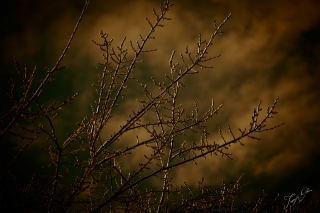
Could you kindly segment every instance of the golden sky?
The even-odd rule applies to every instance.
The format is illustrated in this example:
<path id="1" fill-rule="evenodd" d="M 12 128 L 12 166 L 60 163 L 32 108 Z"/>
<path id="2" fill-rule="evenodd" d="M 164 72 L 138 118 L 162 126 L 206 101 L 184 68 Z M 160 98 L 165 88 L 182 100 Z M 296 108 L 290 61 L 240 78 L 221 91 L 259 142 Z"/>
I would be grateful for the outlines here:
<path id="1" fill-rule="evenodd" d="M 211 157 L 199 162 L 197 167 L 192 165 L 176 170 L 175 182 L 195 183 L 204 176 L 208 183 L 218 184 L 222 179 L 235 180 L 244 172 L 244 179 L 252 181 L 251 188 L 279 193 L 284 196 L 299 192 L 304 186 L 314 190 L 312 194 L 315 198 L 320 196 L 319 174 L 320 124 L 320 62 L 320 4 L 318 0 L 293 1 L 289 0 L 275 1 L 232 0 L 190 1 L 176 0 L 168 15 L 173 20 L 164 22 L 164 28 L 158 29 L 155 34 L 156 39 L 147 44 L 147 48 L 157 48 L 159 51 L 144 56 L 145 63 L 138 68 L 137 75 L 144 79 L 148 79 L 152 76 L 162 78 L 169 70 L 168 63 L 172 50 L 182 54 L 187 44 L 190 51 L 194 50 L 200 33 L 205 40 L 214 32 L 213 20 L 219 25 L 228 14 L 233 13 L 223 28 L 224 33 L 216 38 L 209 53 L 213 56 L 221 54 L 219 58 L 209 63 L 214 68 L 203 70 L 198 76 L 187 78 L 182 102 L 188 110 L 195 100 L 199 105 L 199 109 L 205 110 L 214 98 L 216 105 L 224 104 L 212 125 L 210 140 L 219 141 L 218 126 L 221 126 L 227 136 L 227 124 L 235 129 L 248 127 L 254 107 L 262 100 L 263 115 L 278 95 L 279 99 L 276 109 L 280 113 L 268 124 L 272 126 L 283 122 L 287 124 L 273 131 L 260 134 L 261 141 L 245 140 L 245 147 L 236 145 L 229 150 L 233 153 L 233 161 L 220 157 Z M 1 90 L 4 90 L 7 80 L 3 80 L 14 73 L 13 55 L 22 63 L 31 69 L 37 64 L 39 72 L 45 72 L 44 65 L 53 66 L 68 40 L 83 6 L 83 1 L 24 1 L 14 0 L 2 5 L 1 14 Z M 66 96 L 78 91 L 80 95 L 76 101 L 79 113 L 83 115 L 87 112 L 86 104 L 90 103 L 95 97 L 91 85 L 96 78 L 95 66 L 97 61 L 102 61 L 101 53 L 91 40 L 99 41 L 99 33 L 101 29 L 114 39 L 114 45 L 119 44 L 126 36 L 128 49 L 130 40 L 138 40 L 139 34 L 146 35 L 149 29 L 145 16 L 153 20 L 152 8 L 158 9 L 161 1 L 133 0 L 110 1 L 94 0 L 90 4 L 88 10 L 63 63 L 66 69 L 58 76 L 63 87 L 54 92 L 48 90 L 48 99 L 53 99 L 62 94 Z M 135 95 L 133 91 L 129 91 L 123 110 L 116 119 L 124 119 L 137 105 L 129 98 Z M 65 116 L 71 116 L 71 108 Z"/>

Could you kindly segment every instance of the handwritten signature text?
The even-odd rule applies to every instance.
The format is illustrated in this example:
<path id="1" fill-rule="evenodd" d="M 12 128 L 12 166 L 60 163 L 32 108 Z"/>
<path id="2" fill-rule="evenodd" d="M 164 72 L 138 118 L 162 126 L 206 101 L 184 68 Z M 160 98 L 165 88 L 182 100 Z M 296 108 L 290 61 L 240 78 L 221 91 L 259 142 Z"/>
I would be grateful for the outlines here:
<path id="1" fill-rule="evenodd" d="M 299 195 L 293 194 L 289 196 L 285 196 L 284 199 L 287 200 L 288 200 L 287 206 L 283 209 L 287 209 L 290 204 L 292 204 L 293 207 L 296 203 L 296 201 L 299 201 L 299 203 L 305 198 L 306 194 L 312 191 L 313 190 L 311 190 L 307 187 L 306 187 L 301 190 L 301 195 Z"/>

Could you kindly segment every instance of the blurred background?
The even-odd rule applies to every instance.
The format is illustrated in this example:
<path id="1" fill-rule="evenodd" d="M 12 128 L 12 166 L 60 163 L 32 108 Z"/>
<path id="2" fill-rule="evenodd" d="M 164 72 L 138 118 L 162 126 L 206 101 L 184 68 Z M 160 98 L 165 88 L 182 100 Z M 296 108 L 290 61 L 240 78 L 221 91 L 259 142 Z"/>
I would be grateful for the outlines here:
<path id="1" fill-rule="evenodd" d="M 320 127 L 320 81 L 320 4 L 318 0 L 295 1 L 283 0 L 255 1 L 251 0 L 235 1 L 205 0 L 207 1 L 176 0 L 167 15 L 173 20 L 164 22 L 164 28 L 158 28 L 155 34 L 156 39 L 149 42 L 146 48 L 157 48 L 158 52 L 142 55 L 145 62 L 137 67 L 136 75 L 146 82 L 150 82 L 150 76 L 159 79 L 165 79 L 164 74 L 170 71 L 168 63 L 172 50 L 177 52 L 176 62 L 180 62 L 177 54 L 184 53 L 186 45 L 193 54 L 200 34 L 207 40 L 214 31 L 214 19 L 218 25 L 232 12 L 231 17 L 223 28 L 224 33 L 214 39 L 212 48 L 208 51 L 211 56 L 222 55 L 209 64 L 214 68 L 202 70 L 199 75 L 190 75 L 184 82 L 186 87 L 182 89 L 181 102 L 190 113 L 195 100 L 198 104 L 200 112 L 209 107 L 213 97 L 217 106 L 223 103 L 223 107 L 208 128 L 211 134 L 208 140 L 221 142 L 218 130 L 220 125 L 228 140 L 227 127 L 228 123 L 236 132 L 237 128 L 248 128 L 253 110 L 261 100 L 262 111 L 261 116 L 265 115 L 267 107 L 272 105 L 278 95 L 279 99 L 276 109 L 278 113 L 275 118 L 267 123 L 270 127 L 284 122 L 286 124 L 272 131 L 260 134 L 261 141 L 245 139 L 245 146 L 235 145 L 230 149 L 233 160 L 213 156 L 198 162 L 198 166 L 191 164 L 176 170 L 174 181 L 181 184 L 185 181 L 190 184 L 195 184 L 204 177 L 207 184 L 216 185 L 223 181 L 237 180 L 244 173 L 243 182 L 252 181 L 243 191 L 254 199 L 260 196 L 263 189 L 272 198 L 279 194 L 279 200 L 294 193 L 298 194 L 305 186 L 314 191 L 307 195 L 309 200 L 320 199 L 319 169 Z M 128 1 L 124 0 L 116 1 L 93 0 L 90 4 L 69 51 L 61 64 L 67 68 L 53 76 L 57 79 L 49 85 L 44 93 L 43 102 L 47 103 L 65 98 L 79 91 L 79 95 L 72 106 L 65 108 L 57 121 L 60 128 L 61 137 L 69 127 L 71 132 L 77 121 L 90 112 L 90 103 L 94 102 L 95 92 L 91 85 L 97 80 L 97 61 L 102 62 L 101 52 L 91 40 L 100 41 L 98 33 L 102 30 L 114 39 L 113 44 L 118 45 L 126 36 L 126 47 L 130 50 L 129 40 L 139 40 L 139 34 L 146 35 L 150 27 L 144 17 L 154 20 L 152 8 L 159 9 L 160 1 Z M 2 1 L 1 12 L 0 46 L 1 67 L 0 74 L 1 102 L 5 101 L 4 95 L 8 90 L 11 76 L 16 76 L 13 57 L 17 57 L 21 66 L 32 70 L 36 64 L 40 78 L 46 73 L 45 66 L 53 67 L 67 42 L 83 7 L 84 1 L 73 0 L 69 1 L 8 0 Z M 117 120 L 126 120 L 128 114 L 137 108 L 135 100 L 141 90 L 128 88 L 122 110 L 118 112 Z M 31 157 L 26 154 L 20 157 L 29 166 L 45 157 L 40 154 Z M 15 165 L 18 170 L 26 165 Z M 34 144 L 30 149 L 35 150 L 38 145 Z"/>

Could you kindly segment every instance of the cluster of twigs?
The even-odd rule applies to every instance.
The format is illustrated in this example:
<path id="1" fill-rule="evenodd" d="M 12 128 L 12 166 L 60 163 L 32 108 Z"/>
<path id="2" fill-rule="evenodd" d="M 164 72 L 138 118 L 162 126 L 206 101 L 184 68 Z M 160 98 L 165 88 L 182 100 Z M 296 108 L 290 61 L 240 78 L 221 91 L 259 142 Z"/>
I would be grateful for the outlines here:
<path id="1" fill-rule="evenodd" d="M 101 31 L 102 43 L 94 42 L 103 53 L 103 61 L 99 69 L 99 79 L 96 86 L 97 101 L 91 105 L 92 115 L 84 117 L 78 124 L 78 128 L 64 140 L 59 139 L 56 133 L 58 127 L 55 123 L 57 111 L 73 101 L 76 95 L 59 104 L 55 102 L 45 107 L 39 101 L 41 92 L 54 73 L 62 69 L 60 65 L 70 45 L 90 1 L 86 1 L 83 11 L 67 45 L 60 58 L 52 69 L 47 68 L 47 74 L 37 87 L 34 82 L 36 68 L 30 73 L 26 68 L 22 71 L 16 59 L 16 68 L 22 81 L 20 85 L 13 80 L 8 94 L 12 104 L 10 109 L 5 108 L 1 116 L 0 142 L 4 148 L 7 139 L 13 137 L 18 138 L 20 142 L 27 141 L 11 160 L 1 173 L 1 182 L 11 180 L 17 188 L 10 193 L 6 187 L 2 187 L 0 208 L 10 211 L 24 210 L 28 211 L 65 212 L 75 211 L 86 212 L 247 212 L 258 212 L 262 209 L 282 210 L 285 202 L 264 203 L 265 195 L 256 201 L 240 204 L 235 201 L 245 184 L 241 183 L 240 179 L 233 183 L 223 183 L 217 187 L 204 186 L 203 179 L 194 190 L 190 185 L 178 186 L 172 184 L 170 175 L 174 169 L 211 154 L 230 157 L 231 153 L 225 152 L 229 146 L 236 143 L 243 144 L 243 138 L 260 139 L 252 134 L 272 130 L 282 125 L 267 127 L 267 121 L 276 114 L 277 98 L 262 119 L 260 104 L 254 110 L 249 129 L 240 129 L 238 135 L 228 126 L 232 139 L 227 142 L 220 129 L 221 143 L 208 141 L 209 130 L 206 124 L 221 109 L 222 105 L 215 107 L 213 100 L 207 111 L 201 114 L 196 103 L 193 111 L 189 115 L 177 100 L 180 90 L 184 85 L 181 80 L 192 74 L 200 74 L 200 69 L 211 68 L 205 65 L 216 57 L 207 57 L 214 38 L 222 33 L 221 28 L 231 16 L 231 14 L 219 25 L 214 24 L 215 30 L 208 40 L 204 40 L 200 35 L 195 56 L 186 47 L 186 53 L 180 55 L 180 59 L 176 59 L 176 54 L 174 50 L 169 60 L 169 72 L 166 76 L 167 82 L 159 82 L 152 78 L 153 83 L 158 89 L 156 94 L 152 94 L 149 88 L 134 77 L 133 73 L 142 55 L 157 50 L 146 50 L 145 46 L 148 41 L 155 38 L 154 34 L 156 29 L 163 26 L 163 22 L 169 20 L 167 13 L 173 4 L 168 1 L 161 5 L 160 12 L 153 10 L 155 21 L 147 19 L 150 29 L 146 36 L 140 35 L 140 40 L 135 43 L 129 42 L 134 55 L 129 58 L 128 49 L 124 48 L 125 38 L 119 46 L 114 47 L 107 34 Z M 50 141 L 49 145 L 41 150 L 50 153 L 51 161 L 46 167 L 53 168 L 52 173 L 41 181 L 37 181 L 33 178 L 28 185 L 21 185 L 10 172 L 10 168 L 22 152 L 35 141 L 40 139 L 40 135 L 46 135 Z M 128 120 L 106 139 L 101 136 L 103 129 L 116 113 L 114 112 L 129 86 L 130 81 L 136 82 L 140 85 L 145 96 L 144 100 L 138 100 L 141 105 L 140 110 L 131 113 Z M 141 147 L 146 147 L 151 150 L 150 154 L 144 152 L 145 161 L 137 163 L 130 171 L 123 169 L 122 164 L 135 164 L 129 160 L 132 153 Z M 125 146 L 118 145 L 123 135 L 136 130 L 144 131 L 148 135 L 148 139 L 131 138 L 131 143 Z M 145 185 L 155 179 L 162 182 L 161 187 L 154 189 Z M 186 135 L 187 133 L 200 134 L 200 141 L 190 141 Z M 154 115 L 153 120 L 143 119 L 148 114 Z M 19 93 L 18 85 L 22 88 L 23 92 Z M 14 196 L 6 196 L 8 192 Z M 72 183 L 67 182 L 71 179 Z"/>

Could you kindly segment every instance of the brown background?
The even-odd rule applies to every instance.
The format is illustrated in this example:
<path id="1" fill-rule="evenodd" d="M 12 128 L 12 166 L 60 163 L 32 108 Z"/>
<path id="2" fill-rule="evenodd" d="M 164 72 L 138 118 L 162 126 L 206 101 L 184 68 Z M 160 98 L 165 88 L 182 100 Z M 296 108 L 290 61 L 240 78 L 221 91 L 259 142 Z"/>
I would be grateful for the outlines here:
<path id="1" fill-rule="evenodd" d="M 280 96 L 277 108 L 278 114 L 269 126 L 285 122 L 285 125 L 271 132 L 260 134 L 262 141 L 245 140 L 246 147 L 237 146 L 232 147 L 233 161 L 219 157 L 211 157 L 204 161 L 199 161 L 198 167 L 191 165 L 178 170 L 174 179 L 177 183 L 187 182 L 194 185 L 203 175 L 208 184 L 218 184 L 223 180 L 234 180 L 245 172 L 244 181 L 252 181 L 246 191 L 254 197 L 260 196 L 263 189 L 272 196 L 279 192 L 280 197 L 300 192 L 301 188 L 308 187 L 312 190 L 310 198 L 315 199 L 320 198 L 319 171 L 320 125 L 319 121 L 320 93 L 319 87 L 320 71 L 320 25 L 319 0 L 296 1 L 288 0 L 255 1 L 251 0 L 237 1 L 228 0 L 196 1 L 176 1 L 167 15 L 173 19 L 155 33 L 156 40 L 151 41 L 148 47 L 159 48 L 157 52 L 144 56 L 145 64 L 138 68 L 137 75 L 147 82 L 149 75 L 161 78 L 169 71 L 168 62 L 172 50 L 183 53 L 186 45 L 193 51 L 200 33 L 206 39 L 213 31 L 213 20 L 220 24 L 231 11 L 232 17 L 224 27 L 224 34 L 215 39 L 214 44 L 210 52 L 213 56 L 221 53 L 221 57 L 210 63 L 214 68 L 203 72 L 199 75 L 185 81 L 186 85 L 181 101 L 189 109 L 196 100 L 200 109 L 205 110 L 214 98 L 217 106 L 222 103 L 224 106 L 209 129 L 212 133 L 209 139 L 221 142 L 217 131 L 220 124 L 227 136 L 227 124 L 236 129 L 240 127 L 248 127 L 253 109 L 261 99 L 264 110 L 271 105 L 276 97 Z M 56 76 L 59 82 L 49 87 L 43 102 L 62 98 L 77 92 L 81 93 L 73 107 L 67 109 L 60 117 L 61 135 L 65 128 L 73 126 L 77 119 L 89 113 L 88 104 L 95 98 L 91 85 L 96 78 L 95 66 L 97 61 L 102 61 L 100 51 L 90 40 L 100 41 L 98 33 L 103 29 L 118 45 L 125 35 L 128 40 L 137 40 L 139 34 L 146 35 L 149 27 L 145 19 L 146 15 L 152 19 L 152 8 L 158 9 L 161 1 L 109 1 L 95 0 L 90 5 L 69 52 L 63 62 L 66 69 Z M 13 56 L 17 57 L 23 66 L 25 62 L 30 70 L 37 64 L 39 74 L 45 72 L 44 65 L 52 67 L 66 44 L 74 27 L 83 5 L 83 1 L 13 1 L 2 1 L 1 12 L 1 98 L 8 87 L 8 78 L 14 74 Z M 126 119 L 126 113 L 131 112 L 135 105 L 129 98 L 136 96 L 134 87 L 128 94 L 123 110 L 118 115 L 117 120 Z"/>

